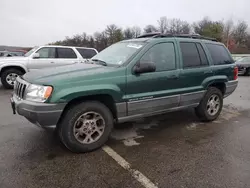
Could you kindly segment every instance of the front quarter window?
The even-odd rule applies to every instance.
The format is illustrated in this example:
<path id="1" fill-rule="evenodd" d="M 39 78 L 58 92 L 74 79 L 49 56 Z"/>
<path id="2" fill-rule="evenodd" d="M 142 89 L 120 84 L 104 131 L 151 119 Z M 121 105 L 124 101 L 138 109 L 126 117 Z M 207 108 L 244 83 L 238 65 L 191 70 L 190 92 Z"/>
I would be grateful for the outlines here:
<path id="1" fill-rule="evenodd" d="M 107 63 L 107 65 L 113 65 L 113 66 L 117 65 L 121 65 L 128 60 L 131 56 L 137 52 L 142 49 L 142 48 L 145 44 L 145 42 L 134 42 L 130 41 L 132 42 L 120 42 L 112 45 L 108 47 L 93 57 L 91 58 L 93 59 L 102 61 Z"/>

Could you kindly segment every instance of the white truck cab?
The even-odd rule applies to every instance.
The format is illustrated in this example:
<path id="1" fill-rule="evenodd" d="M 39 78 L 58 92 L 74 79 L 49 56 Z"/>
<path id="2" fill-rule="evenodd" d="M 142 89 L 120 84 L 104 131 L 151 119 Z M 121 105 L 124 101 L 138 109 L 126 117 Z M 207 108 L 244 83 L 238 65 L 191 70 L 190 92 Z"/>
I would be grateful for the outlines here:
<path id="1" fill-rule="evenodd" d="M 99 52 L 96 49 L 92 48 L 81 47 L 63 46 L 57 46 L 47 45 L 43 46 L 35 47 L 26 53 L 24 57 L 16 57 L 0 58 L 0 75 L 2 84 L 4 88 L 9 89 L 13 88 L 16 77 L 30 71 L 40 69 L 61 66 L 85 62 L 84 61 L 91 58 Z"/>

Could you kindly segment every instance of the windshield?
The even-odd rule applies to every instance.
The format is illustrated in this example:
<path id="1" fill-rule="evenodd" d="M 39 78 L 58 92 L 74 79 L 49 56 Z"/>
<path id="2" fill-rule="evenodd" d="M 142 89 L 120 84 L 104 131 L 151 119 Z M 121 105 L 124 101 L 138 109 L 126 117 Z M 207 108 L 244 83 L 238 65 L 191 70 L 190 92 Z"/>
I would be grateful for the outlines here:
<path id="1" fill-rule="evenodd" d="M 90 59 L 97 60 L 99 60 L 104 62 L 108 65 L 120 65 L 124 63 L 127 60 L 135 53 L 141 49 L 146 43 L 144 42 L 136 42 L 132 41 L 134 42 L 122 42 L 114 44 L 108 47 Z"/>
<path id="2" fill-rule="evenodd" d="M 38 47 L 34 47 L 34 48 L 27 52 L 24 56 L 27 57 L 31 55 L 37 48 L 38 50 Z"/>

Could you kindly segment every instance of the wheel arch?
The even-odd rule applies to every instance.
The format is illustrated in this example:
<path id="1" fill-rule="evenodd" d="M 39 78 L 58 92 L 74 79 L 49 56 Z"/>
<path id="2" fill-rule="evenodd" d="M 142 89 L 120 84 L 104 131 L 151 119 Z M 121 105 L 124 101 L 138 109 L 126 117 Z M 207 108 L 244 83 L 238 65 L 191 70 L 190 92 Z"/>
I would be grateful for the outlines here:
<path id="1" fill-rule="evenodd" d="M 226 86 L 225 82 L 219 81 L 217 82 L 215 82 L 209 85 L 208 87 L 214 87 L 220 90 L 221 91 L 223 96 L 225 95 L 226 90 Z"/>
<path id="2" fill-rule="evenodd" d="M 226 91 L 226 84 L 224 83 L 228 82 L 228 78 L 225 76 L 215 76 L 213 77 L 209 77 L 203 81 L 205 82 L 202 83 L 203 87 L 207 90 L 210 87 L 214 87 L 219 89 L 222 93 L 224 95 Z"/>
<path id="3" fill-rule="evenodd" d="M 27 70 L 24 66 L 18 65 L 8 65 L 1 67 L 0 72 L 0 76 L 1 78 L 2 73 L 7 70 L 10 69 L 16 69 L 22 71 L 24 73 L 28 72 L 27 71 Z"/>
<path id="4" fill-rule="evenodd" d="M 112 114 L 114 119 L 116 120 L 117 118 L 117 111 L 114 99 L 111 95 L 107 94 L 93 94 L 95 95 L 91 95 L 85 96 L 77 97 L 69 101 L 65 107 L 58 122 L 58 125 L 62 119 L 67 111 L 73 106 L 86 101 L 97 101 L 105 105 L 110 110 Z"/>

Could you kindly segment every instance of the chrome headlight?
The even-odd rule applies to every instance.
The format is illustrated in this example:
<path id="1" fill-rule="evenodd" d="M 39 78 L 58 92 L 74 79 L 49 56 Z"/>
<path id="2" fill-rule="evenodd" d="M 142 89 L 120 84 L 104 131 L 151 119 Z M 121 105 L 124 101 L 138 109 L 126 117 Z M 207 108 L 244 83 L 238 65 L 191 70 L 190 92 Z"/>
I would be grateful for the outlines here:
<path id="1" fill-rule="evenodd" d="M 51 96 L 53 88 L 50 86 L 43 86 L 32 84 L 30 85 L 29 85 L 26 91 L 26 94 L 25 99 L 31 101 L 40 102 L 44 102 Z"/>

